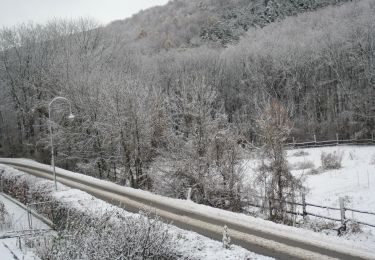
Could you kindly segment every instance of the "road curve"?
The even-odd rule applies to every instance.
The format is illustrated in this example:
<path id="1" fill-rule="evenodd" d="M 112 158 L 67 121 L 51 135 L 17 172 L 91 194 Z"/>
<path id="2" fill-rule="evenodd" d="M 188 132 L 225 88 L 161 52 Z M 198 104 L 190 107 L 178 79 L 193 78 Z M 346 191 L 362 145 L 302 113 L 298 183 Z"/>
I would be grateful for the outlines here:
<path id="1" fill-rule="evenodd" d="M 56 168 L 57 180 L 67 186 L 85 191 L 97 197 L 124 208 L 129 211 L 136 212 L 143 210 L 149 211 L 157 215 L 167 222 L 173 222 L 174 225 L 184 229 L 193 231 L 216 240 L 222 240 L 223 226 L 227 225 L 232 242 L 256 253 L 280 259 L 375 259 L 375 255 L 369 252 L 331 242 L 319 241 L 307 238 L 300 234 L 292 231 L 282 232 L 279 230 L 272 230 L 269 225 L 260 226 L 259 223 L 252 223 L 252 217 L 247 222 L 242 219 L 236 221 L 222 216 L 208 213 L 189 206 L 192 203 L 163 197 L 125 187 L 83 175 Z M 41 178 L 53 179 L 51 168 L 49 166 L 23 160 L 0 158 L 0 163 L 11 166 L 19 170 Z M 217 208 L 215 212 L 219 212 Z"/>

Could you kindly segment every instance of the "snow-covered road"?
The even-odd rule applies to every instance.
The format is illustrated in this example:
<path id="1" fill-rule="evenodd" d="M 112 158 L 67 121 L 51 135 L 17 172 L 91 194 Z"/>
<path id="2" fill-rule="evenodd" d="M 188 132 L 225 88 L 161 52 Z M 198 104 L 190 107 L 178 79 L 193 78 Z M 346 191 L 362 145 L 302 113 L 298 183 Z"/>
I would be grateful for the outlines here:
<path id="1" fill-rule="evenodd" d="M 159 196 L 146 192 L 122 187 L 115 184 L 59 169 L 57 171 L 59 181 L 71 187 L 86 191 L 98 197 L 116 204 L 123 204 L 127 210 L 136 211 L 147 208 L 156 213 L 163 218 L 185 229 L 193 230 L 206 236 L 221 240 L 224 225 L 228 226 L 232 241 L 252 251 L 280 258 L 317 259 L 325 259 L 329 256 L 344 259 L 375 259 L 374 254 L 364 249 L 356 248 L 349 244 L 341 243 L 345 241 L 331 238 L 305 230 L 280 225 L 243 215 L 195 204 L 189 201 L 177 200 Z M 19 160 L 1 159 L 0 162 L 10 164 L 19 169 L 39 177 L 51 179 L 50 167 L 29 161 Z"/>

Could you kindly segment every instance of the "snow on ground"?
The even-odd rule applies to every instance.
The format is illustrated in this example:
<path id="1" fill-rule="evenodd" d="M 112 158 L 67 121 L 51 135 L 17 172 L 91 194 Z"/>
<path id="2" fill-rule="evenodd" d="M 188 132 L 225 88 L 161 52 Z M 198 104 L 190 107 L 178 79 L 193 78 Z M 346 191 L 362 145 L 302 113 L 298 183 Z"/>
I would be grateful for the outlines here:
<path id="1" fill-rule="evenodd" d="M 375 212 L 375 146 L 335 146 L 331 147 L 308 148 L 302 149 L 292 149 L 287 151 L 287 158 L 293 173 L 296 176 L 304 176 L 305 180 L 304 184 L 308 189 L 306 196 L 306 202 L 309 203 L 339 208 L 339 198 L 343 196 L 345 203 L 345 207 L 355 209 L 366 211 Z M 361 225 L 362 233 L 345 235 L 345 239 L 357 244 L 361 244 L 371 250 L 375 252 L 375 228 Z M 342 168 L 334 170 L 322 170 L 321 157 L 322 152 L 327 153 L 331 153 L 335 152 L 342 155 Z M 346 218 L 369 223 L 375 225 L 375 216 L 347 211 L 346 212 Z M 306 211 L 340 219 L 340 211 L 317 208 L 308 206 Z M 255 171 L 260 162 L 255 159 L 252 159 L 245 162 L 248 181 L 251 182 Z M 317 169 L 316 174 L 310 174 L 311 169 Z M 331 232 L 331 235 L 336 236 L 337 232 Z M 299 169 L 305 164 L 305 169 Z M 310 217 L 311 221 L 315 217 Z"/>
<path id="2" fill-rule="evenodd" d="M 273 259 L 271 258 L 253 253 L 238 246 L 232 245 L 230 249 L 225 249 L 221 242 L 215 241 L 191 231 L 183 230 L 172 225 L 168 225 L 168 230 L 177 243 L 177 248 L 174 249 L 181 255 L 190 259 L 205 259 L 209 260 L 222 259 L 260 259 Z M 103 215 L 108 212 L 117 212 L 123 216 L 134 216 L 138 214 L 128 212 L 121 208 L 112 205 L 90 195 L 85 192 L 67 187 L 63 185 L 59 184 L 58 191 L 53 193 L 53 197 L 61 203 L 67 204 L 72 208 L 90 214 L 94 214 L 98 216 Z M 22 175 L 34 182 L 36 186 L 43 186 L 47 185 L 52 187 L 53 183 L 50 181 L 40 179 L 21 172 L 10 167 L 0 164 L 0 170 L 5 170 L 4 174 L 17 175 Z"/>
<path id="3" fill-rule="evenodd" d="M 0 236 L 13 233 L 17 231 L 21 233 L 26 230 L 30 230 L 28 219 L 28 213 L 24 209 L 17 205 L 12 202 L 2 195 L 0 193 L 0 202 L 4 203 L 5 209 L 8 213 L 12 222 L 10 227 L 6 229 L 0 231 Z M 23 245 L 19 246 L 19 242 L 17 238 L 8 238 L 4 239 L 0 239 L 0 259 L 4 260 L 8 260 L 21 259 L 28 260 L 39 259 L 31 250 L 27 248 Z M 32 216 L 32 229 L 48 229 L 49 227 L 41 221 Z"/>
<path id="4" fill-rule="evenodd" d="M 9 238 L 7 239 L 1 239 L 0 242 L 0 259 L 3 260 L 13 260 L 17 259 L 30 260 L 38 260 L 39 258 L 31 251 L 23 247 L 21 250 L 18 245 L 17 239 L 13 238 Z"/>
<path id="5" fill-rule="evenodd" d="M 313 163 L 315 168 L 321 168 L 321 162 L 320 157 L 322 152 L 329 153 L 335 152 L 342 155 L 342 168 L 335 170 L 327 170 L 315 175 L 306 175 L 306 186 L 310 189 L 306 197 L 307 202 L 330 206 L 339 207 L 339 197 L 345 197 L 345 207 L 375 212 L 375 146 L 340 146 L 338 147 L 315 148 L 292 150 L 288 150 L 288 160 L 291 165 L 309 161 Z M 364 214 L 354 213 L 354 218 L 371 223 L 375 224 L 375 216 L 368 215 Z M 303 151 L 309 154 L 300 157 L 292 156 L 299 151 Z M 296 174 L 304 174 L 308 173 L 308 169 L 292 171 Z M 348 212 L 348 217 L 353 218 L 352 214 Z"/>
<path id="6" fill-rule="evenodd" d="M 315 232 L 305 229 L 282 225 L 261 219 L 242 214 L 235 213 L 197 204 L 190 201 L 174 199 L 168 198 L 150 193 L 150 192 L 123 187 L 117 185 L 106 181 L 99 180 L 89 176 L 85 176 L 57 168 L 56 169 L 58 173 L 74 178 L 78 178 L 97 185 L 124 193 L 145 198 L 150 201 L 155 201 L 169 205 L 174 205 L 172 206 L 178 209 L 180 208 L 188 211 L 195 212 L 203 216 L 209 217 L 213 217 L 219 220 L 228 220 L 261 232 L 267 233 L 271 235 L 275 234 L 293 239 L 297 241 L 304 241 L 322 247 L 329 247 L 344 251 L 349 250 L 354 251 L 356 250 L 369 255 L 373 256 L 375 252 L 374 236 L 370 236 L 370 239 L 363 239 L 359 241 L 352 239 L 348 240 L 344 238 Z M 1 159 L 0 161 L 4 161 L 24 163 L 40 168 L 50 169 L 49 165 L 43 165 L 31 160 L 19 159 Z M 12 170 L 12 168 L 5 166 L 0 166 L 0 168 L 6 168 L 8 173 L 11 171 L 13 175 L 21 174 L 30 178 L 36 178 L 18 171 Z M 216 249 L 207 251 L 209 256 L 212 253 L 222 252 L 221 243 L 213 241 L 212 242 L 217 244 Z M 185 249 L 194 248 L 197 239 L 189 242 L 191 246 L 186 246 Z M 254 167 L 256 164 L 255 160 L 250 160 L 246 165 Z M 65 199 L 71 200 L 71 203 L 76 200 L 78 196 L 69 196 Z M 243 259 L 243 257 L 237 257 L 230 256 L 231 259 Z M 249 177 L 253 169 L 249 167 Z M 88 210 L 96 207 L 90 206 Z M 220 259 L 225 258 L 220 254 Z M 49 182 L 44 179 L 43 182 Z M 187 232 L 182 230 L 178 232 Z M 200 243 L 201 246 L 206 243 Z M 208 243 L 209 240 L 204 240 Z M 85 194 L 84 192 L 78 194 Z M 99 209 L 103 207 L 100 205 Z M 203 237 L 201 239 L 208 239 Z"/>
<path id="7" fill-rule="evenodd" d="M 28 219 L 28 213 L 22 208 L 6 198 L 6 197 L 0 194 L 0 201 L 3 202 L 5 207 L 7 211 L 10 215 L 12 220 L 12 226 L 11 230 L 13 231 L 17 231 L 30 230 Z M 44 223 L 40 220 L 36 218 L 33 216 L 31 216 L 32 221 L 32 225 L 31 229 L 49 229 L 49 227 Z"/>

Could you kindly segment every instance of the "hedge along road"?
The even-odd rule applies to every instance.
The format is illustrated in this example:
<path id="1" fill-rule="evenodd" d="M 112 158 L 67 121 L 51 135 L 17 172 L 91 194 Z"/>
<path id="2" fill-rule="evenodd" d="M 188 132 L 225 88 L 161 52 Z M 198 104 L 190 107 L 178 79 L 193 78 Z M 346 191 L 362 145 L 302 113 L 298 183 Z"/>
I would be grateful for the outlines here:
<path id="1" fill-rule="evenodd" d="M 259 224 L 259 220 L 255 221 L 250 216 L 248 219 L 236 218 L 235 213 L 228 212 L 198 205 L 191 202 L 163 197 L 146 192 L 125 187 L 106 181 L 56 168 L 57 180 L 67 186 L 85 191 L 96 197 L 104 200 L 133 212 L 148 211 L 159 216 L 165 221 L 183 229 L 190 230 L 219 241 L 223 238 L 223 226 L 227 226 L 232 242 L 256 253 L 280 259 L 375 259 L 374 254 L 346 245 L 345 246 L 331 240 L 324 241 L 310 238 L 292 230 L 278 230 L 274 228 L 265 221 Z M 41 178 L 53 179 L 52 171 L 50 166 L 23 159 L 5 159 L 0 159 L 0 163 L 11 166 L 19 170 Z"/>

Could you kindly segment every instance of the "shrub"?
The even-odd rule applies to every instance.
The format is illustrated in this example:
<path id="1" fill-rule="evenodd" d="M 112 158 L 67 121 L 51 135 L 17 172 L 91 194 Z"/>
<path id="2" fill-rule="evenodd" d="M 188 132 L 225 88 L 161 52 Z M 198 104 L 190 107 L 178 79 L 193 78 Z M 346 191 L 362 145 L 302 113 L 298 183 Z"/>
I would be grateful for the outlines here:
<path id="1" fill-rule="evenodd" d="M 54 259 L 58 260 L 77 259 L 93 259 L 91 260 L 113 259 L 176 259 L 177 257 L 173 252 L 174 245 L 166 227 L 161 221 L 151 219 L 146 216 L 139 215 L 134 217 L 115 215 L 108 213 L 99 218 L 93 219 L 87 216 L 83 218 L 81 217 L 72 218 L 67 223 L 67 227 L 59 232 L 57 237 L 50 237 L 48 243 L 42 244 L 36 248 L 38 255 L 43 259 Z"/>
<path id="2" fill-rule="evenodd" d="M 373 165 L 375 165 L 375 154 L 373 154 L 370 160 L 370 164 Z"/>
<path id="3" fill-rule="evenodd" d="M 341 168 L 342 164 L 341 165 L 342 161 L 343 154 L 341 152 L 337 152 L 335 151 L 331 153 L 327 153 L 323 152 L 321 154 L 321 161 L 323 169 L 329 170 L 330 169 L 337 169 Z"/>
<path id="4" fill-rule="evenodd" d="M 305 151 L 301 150 L 296 152 L 293 154 L 293 156 L 298 157 L 306 156 L 310 154 L 309 153 Z"/>
<path id="5" fill-rule="evenodd" d="M 300 170 L 311 169 L 315 167 L 314 163 L 312 161 L 306 160 L 308 161 L 304 161 L 298 162 L 293 165 L 293 169 L 298 170 Z"/>
<path id="6" fill-rule="evenodd" d="M 307 172 L 307 175 L 316 175 L 321 173 L 321 171 L 319 169 L 313 168 L 311 169 Z"/>

